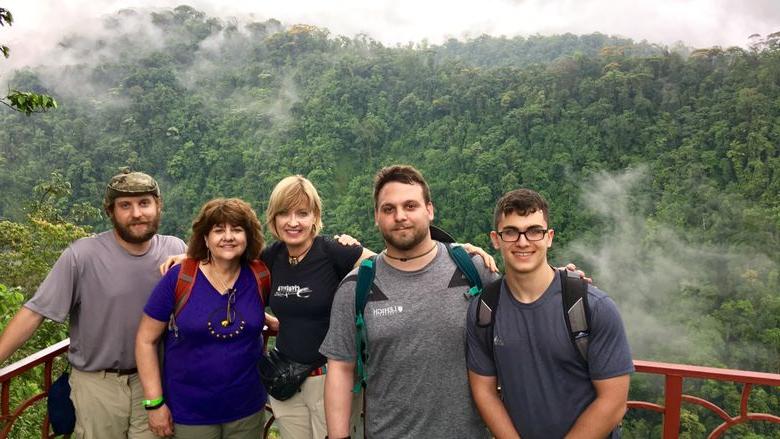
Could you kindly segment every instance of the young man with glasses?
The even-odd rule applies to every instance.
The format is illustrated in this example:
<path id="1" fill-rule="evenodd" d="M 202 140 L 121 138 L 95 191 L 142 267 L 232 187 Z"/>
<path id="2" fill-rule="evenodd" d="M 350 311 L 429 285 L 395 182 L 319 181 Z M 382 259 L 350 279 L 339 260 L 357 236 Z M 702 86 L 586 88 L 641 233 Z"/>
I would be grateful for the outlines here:
<path id="1" fill-rule="evenodd" d="M 498 201 L 494 217 L 495 230 L 490 234 L 493 247 L 500 251 L 505 263 L 505 276 L 502 282 L 498 304 L 493 311 L 492 346 L 476 326 L 479 301 L 472 301 L 467 314 L 467 362 L 471 390 L 480 413 L 496 438 L 619 438 L 619 424 L 624 414 L 633 364 L 623 325 L 615 304 L 605 293 L 589 285 L 587 295 L 591 318 L 586 362 L 573 345 L 563 312 L 561 280 L 547 260 L 547 251 L 552 245 L 554 230 L 549 227 L 548 204 L 538 193 L 527 189 L 517 189 L 506 194 Z M 501 396 L 496 390 L 500 382 Z"/>

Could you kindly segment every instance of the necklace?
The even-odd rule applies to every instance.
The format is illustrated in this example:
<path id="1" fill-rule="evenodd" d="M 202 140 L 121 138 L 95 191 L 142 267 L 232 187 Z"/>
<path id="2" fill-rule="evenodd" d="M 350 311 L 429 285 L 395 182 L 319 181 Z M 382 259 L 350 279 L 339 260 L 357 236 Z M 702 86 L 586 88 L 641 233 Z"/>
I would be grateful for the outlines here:
<path id="1" fill-rule="evenodd" d="M 221 295 L 229 294 L 231 291 L 235 292 L 234 287 L 228 287 L 229 284 L 234 284 L 238 277 L 240 273 L 241 267 L 239 266 L 237 270 L 233 273 L 229 273 L 225 281 L 217 275 L 217 272 L 208 264 L 204 264 L 201 268 L 205 268 L 208 276 L 208 279 L 213 281 L 219 285 L 215 285 L 215 290 Z"/>
<path id="2" fill-rule="evenodd" d="M 295 266 L 300 263 L 301 259 L 305 256 L 311 248 L 313 244 L 313 240 L 306 249 L 302 252 L 296 256 L 289 255 L 289 247 L 288 250 L 288 262 L 291 266 Z"/>
<path id="3" fill-rule="evenodd" d="M 246 328 L 246 322 L 238 312 L 236 308 L 236 297 L 237 291 L 235 286 L 227 287 L 227 283 L 234 284 L 240 274 L 240 269 L 234 274 L 228 275 L 228 283 L 225 282 L 217 276 L 210 266 L 207 270 L 211 278 L 216 282 L 220 284 L 219 288 L 215 288 L 222 296 L 227 295 L 226 306 L 223 312 L 220 306 L 210 314 L 207 320 L 207 329 L 210 334 L 218 339 L 231 339 L 235 336 L 237 336 Z M 237 320 L 239 321 L 237 327 L 233 327 Z M 224 315 L 224 319 L 219 319 L 220 314 Z M 211 320 L 215 320 L 218 324 L 213 324 Z"/>
<path id="4" fill-rule="evenodd" d="M 383 252 L 385 256 L 391 259 L 398 260 L 402 262 L 404 262 L 422 257 L 427 255 L 433 251 L 437 246 L 436 242 L 435 244 L 434 242 L 434 246 L 430 249 L 421 254 L 415 256 L 407 257 L 398 257 L 392 256 L 388 254 L 386 248 Z"/>
<path id="5" fill-rule="evenodd" d="M 235 336 L 237 336 L 246 328 L 246 322 L 238 312 L 235 307 L 236 295 L 236 289 L 231 287 L 228 291 L 228 296 L 226 308 L 226 318 L 220 321 L 219 316 L 222 311 L 219 307 L 210 314 L 207 321 L 207 329 L 210 334 L 218 339 L 231 339 Z M 238 327 L 233 327 L 234 323 L 238 320 Z M 211 322 L 216 318 L 217 324 Z"/>

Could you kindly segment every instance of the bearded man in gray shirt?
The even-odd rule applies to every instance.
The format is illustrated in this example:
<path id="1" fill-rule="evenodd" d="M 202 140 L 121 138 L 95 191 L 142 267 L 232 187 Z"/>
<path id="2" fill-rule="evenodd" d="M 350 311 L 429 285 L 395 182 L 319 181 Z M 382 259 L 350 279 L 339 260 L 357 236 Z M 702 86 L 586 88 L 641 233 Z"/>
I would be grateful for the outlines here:
<path id="1" fill-rule="evenodd" d="M 185 252 L 186 246 L 179 238 L 157 234 L 161 214 L 162 202 L 158 183 L 148 174 L 126 171 L 111 178 L 106 190 L 103 207 L 115 227 L 111 230 L 75 241 L 62 254 L 35 294 L 12 319 L 0 337 L 0 364 L 29 339 L 45 317 L 60 323 L 69 318 L 70 345 L 68 359 L 73 367 L 70 379 L 72 400 L 76 410 L 75 438 L 149 438 L 156 438 L 148 429 L 147 418 L 142 405 L 143 393 L 138 377 L 134 355 L 135 337 L 143 308 L 150 293 L 160 278 L 158 266 L 170 256 Z"/>
<path id="2" fill-rule="evenodd" d="M 386 250 L 377 256 L 374 283 L 364 313 L 368 335 L 368 353 L 365 418 L 367 438 L 487 438 L 488 432 L 477 412 L 469 392 L 465 362 L 465 316 L 468 300 L 463 296 L 470 286 L 449 256 L 444 244 L 432 240 L 429 227 L 434 214 L 428 186 L 419 171 L 409 166 L 392 166 L 381 170 L 376 176 L 374 189 L 375 221 L 385 240 Z M 354 304 L 356 282 L 353 272 L 340 285 L 332 305 L 330 329 L 319 351 L 328 358 L 325 388 L 325 408 L 329 438 L 349 438 L 349 423 L 356 356 Z M 487 270 L 481 258 L 473 257 L 484 284 L 497 277 Z"/>

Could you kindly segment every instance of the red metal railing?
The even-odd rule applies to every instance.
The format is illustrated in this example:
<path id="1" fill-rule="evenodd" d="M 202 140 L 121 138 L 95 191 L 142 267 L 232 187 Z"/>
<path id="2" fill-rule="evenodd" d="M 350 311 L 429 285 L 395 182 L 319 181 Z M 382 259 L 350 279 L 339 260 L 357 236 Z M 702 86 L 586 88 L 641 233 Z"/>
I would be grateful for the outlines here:
<path id="1" fill-rule="evenodd" d="M 731 427 L 751 421 L 765 421 L 780 424 L 780 416 L 763 413 L 749 413 L 747 407 L 750 394 L 754 385 L 780 386 L 780 374 L 776 374 L 665 363 L 635 360 L 634 364 L 637 372 L 660 375 L 665 377 L 664 405 L 641 401 L 628 401 L 628 407 L 634 409 L 645 409 L 663 414 L 663 439 L 674 439 L 678 437 L 680 425 L 680 413 L 682 402 L 699 405 L 711 411 L 724 421 L 709 434 L 708 439 L 715 439 L 720 437 Z M 731 416 L 724 410 L 711 402 L 695 396 L 687 395 L 682 393 L 683 380 L 687 378 L 705 379 L 737 383 L 743 385 L 739 415 Z"/>
<path id="2" fill-rule="evenodd" d="M 683 402 L 699 405 L 708 409 L 724 421 L 708 435 L 710 439 L 720 438 L 730 427 L 751 421 L 765 421 L 780 424 L 780 416 L 763 413 L 751 413 L 747 411 L 748 400 L 754 385 L 780 386 L 780 374 L 775 374 L 665 363 L 636 360 L 634 364 L 638 373 L 661 375 L 665 377 L 664 405 L 641 401 L 629 401 L 628 408 L 649 410 L 663 414 L 663 439 L 674 439 L 678 437 L 680 424 L 680 409 Z M 67 351 L 70 340 L 66 339 L 20 361 L 0 370 L 0 384 L 2 385 L 0 427 L 0 439 L 6 439 L 19 416 L 32 405 L 46 397 L 52 381 L 52 368 L 54 360 Z M 730 416 L 725 410 L 706 400 L 682 393 L 683 380 L 687 378 L 716 380 L 743 384 L 739 415 Z M 11 381 L 23 373 L 41 365 L 44 367 L 43 380 L 43 391 L 28 398 L 11 411 L 9 398 Z M 44 418 L 41 425 L 41 438 L 50 438 L 48 418 Z M 271 415 L 263 430 L 266 438 L 274 419 L 269 407 L 265 408 Z"/>
<path id="3" fill-rule="evenodd" d="M 69 345 L 69 338 L 27 357 L 0 370 L 0 383 L 1 387 L 0 400 L 0 439 L 7 439 L 15 423 L 20 416 L 35 403 L 47 397 L 52 381 L 53 364 L 56 359 L 67 352 Z M 41 365 L 44 367 L 43 378 L 43 390 L 22 402 L 12 411 L 10 405 L 10 393 L 11 383 L 14 378 Z M 267 438 L 272 425 L 275 419 L 269 405 L 264 408 L 268 414 L 268 418 L 264 427 L 263 438 Z M 54 437 L 50 434 L 48 416 L 45 416 L 41 424 L 41 438 L 47 438 Z M 267 344 L 269 337 L 277 335 L 275 331 L 266 331 L 263 337 Z"/>
<path id="4" fill-rule="evenodd" d="M 64 340 L 8 366 L 0 370 L 0 382 L 1 386 L 0 401 L 0 420 L 2 424 L 0 431 L 0 438 L 7 438 L 16 420 L 20 417 L 22 413 L 38 401 L 46 397 L 52 382 L 52 370 L 55 359 L 67 351 L 69 344 L 69 339 Z M 11 412 L 10 403 L 10 388 L 12 379 L 40 365 L 44 365 L 43 382 L 43 391 L 22 402 Z M 41 431 L 41 437 L 46 438 L 50 437 L 48 415 L 42 420 Z"/>

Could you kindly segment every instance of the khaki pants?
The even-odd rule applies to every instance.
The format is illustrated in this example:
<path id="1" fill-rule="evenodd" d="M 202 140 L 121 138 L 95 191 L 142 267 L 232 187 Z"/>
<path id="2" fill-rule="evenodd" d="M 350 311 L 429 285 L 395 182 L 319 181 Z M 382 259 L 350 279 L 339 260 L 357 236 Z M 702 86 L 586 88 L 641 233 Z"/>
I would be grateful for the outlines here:
<path id="1" fill-rule="evenodd" d="M 326 422 L 324 410 L 324 391 L 325 375 L 321 375 L 307 378 L 302 385 L 300 391 L 288 400 L 281 401 L 269 396 L 269 400 L 275 417 L 275 425 L 279 430 L 282 439 L 324 439 L 327 433 Z M 363 437 L 362 421 L 357 428 L 362 408 L 362 393 L 353 398 L 352 408 L 351 435 L 352 439 L 358 439 Z"/>
<path id="2" fill-rule="evenodd" d="M 71 396 L 76 412 L 76 423 L 74 437 L 80 439 L 157 439 L 148 427 L 148 418 L 142 405 L 143 391 L 137 374 L 119 376 L 115 373 L 97 372 L 84 372 L 73 368 L 69 380 L 71 387 Z"/>
<path id="3" fill-rule="evenodd" d="M 192 425 L 174 424 L 174 439 L 258 439 L 262 438 L 265 417 L 264 409 L 254 414 L 238 420 L 226 423 L 211 425 Z"/>

